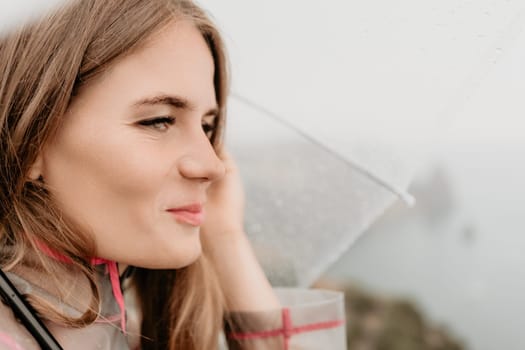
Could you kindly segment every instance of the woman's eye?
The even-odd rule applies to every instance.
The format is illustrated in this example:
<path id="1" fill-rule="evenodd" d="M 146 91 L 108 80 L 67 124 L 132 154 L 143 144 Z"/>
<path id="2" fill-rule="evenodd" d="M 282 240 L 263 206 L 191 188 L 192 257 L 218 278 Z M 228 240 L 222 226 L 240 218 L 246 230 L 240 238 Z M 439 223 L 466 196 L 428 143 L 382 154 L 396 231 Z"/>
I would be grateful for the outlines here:
<path id="1" fill-rule="evenodd" d="M 209 123 L 203 122 L 202 127 L 202 128 L 204 132 L 208 138 L 211 138 L 216 128 L 216 126 L 214 122 L 213 123 Z"/>
<path id="2" fill-rule="evenodd" d="M 152 129 L 160 131 L 167 131 L 171 125 L 175 124 L 175 118 L 171 117 L 159 117 L 151 119 L 145 120 L 139 122 L 139 125 L 152 128 Z"/>

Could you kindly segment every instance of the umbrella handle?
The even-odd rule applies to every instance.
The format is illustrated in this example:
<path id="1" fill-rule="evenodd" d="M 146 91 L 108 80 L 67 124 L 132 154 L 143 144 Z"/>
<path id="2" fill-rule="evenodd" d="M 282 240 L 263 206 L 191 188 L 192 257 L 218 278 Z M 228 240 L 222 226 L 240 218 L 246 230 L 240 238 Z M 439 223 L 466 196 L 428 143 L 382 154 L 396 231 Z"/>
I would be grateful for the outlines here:
<path id="1" fill-rule="evenodd" d="M 20 293 L 16 289 L 5 273 L 0 268 L 0 294 L 5 304 L 11 307 L 15 315 L 35 339 L 43 350 L 49 350 L 64 350 L 45 326 L 41 320 L 36 316 L 36 312 Z"/>

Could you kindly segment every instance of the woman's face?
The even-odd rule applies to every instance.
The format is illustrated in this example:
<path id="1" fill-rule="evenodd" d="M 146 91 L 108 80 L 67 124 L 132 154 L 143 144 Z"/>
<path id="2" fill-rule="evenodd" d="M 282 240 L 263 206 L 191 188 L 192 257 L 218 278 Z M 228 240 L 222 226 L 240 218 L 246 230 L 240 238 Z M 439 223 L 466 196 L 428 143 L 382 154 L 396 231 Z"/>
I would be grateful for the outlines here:
<path id="1" fill-rule="evenodd" d="M 201 253 L 199 227 L 203 219 L 201 208 L 206 201 L 206 191 L 210 184 L 223 176 L 225 171 L 205 132 L 216 122 L 217 106 L 214 85 L 214 63 L 209 49 L 199 31 L 190 22 L 180 21 L 171 25 L 148 41 L 144 48 L 119 60 L 106 72 L 83 88 L 73 102 L 56 137 L 44 150 L 35 164 L 67 218 L 94 236 L 99 257 L 146 268 L 178 268 L 192 263 Z"/>

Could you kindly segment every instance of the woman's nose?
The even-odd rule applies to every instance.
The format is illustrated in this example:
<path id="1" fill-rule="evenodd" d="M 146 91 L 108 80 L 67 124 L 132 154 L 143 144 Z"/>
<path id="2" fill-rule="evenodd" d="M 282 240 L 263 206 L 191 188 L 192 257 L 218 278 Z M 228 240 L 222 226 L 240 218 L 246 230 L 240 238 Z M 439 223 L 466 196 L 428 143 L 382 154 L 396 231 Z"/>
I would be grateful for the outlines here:
<path id="1" fill-rule="evenodd" d="M 211 182 L 219 180 L 225 175 L 226 169 L 224 163 L 218 156 L 215 150 L 207 138 L 204 138 L 192 144 L 188 153 L 179 159 L 178 165 L 179 171 L 183 177 L 190 179 L 202 180 L 204 182 Z"/>

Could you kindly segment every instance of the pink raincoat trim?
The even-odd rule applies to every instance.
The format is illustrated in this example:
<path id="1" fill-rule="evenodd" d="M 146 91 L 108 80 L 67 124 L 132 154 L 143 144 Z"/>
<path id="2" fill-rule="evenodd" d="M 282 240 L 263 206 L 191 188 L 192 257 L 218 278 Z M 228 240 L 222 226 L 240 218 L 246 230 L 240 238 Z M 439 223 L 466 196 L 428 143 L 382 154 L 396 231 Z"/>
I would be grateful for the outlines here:
<path id="1" fill-rule="evenodd" d="M 119 307 L 120 311 L 120 317 L 121 327 L 124 334 L 127 334 L 126 327 L 126 313 L 124 297 L 121 288 L 120 284 L 118 267 L 116 262 L 109 260 L 95 257 L 91 259 L 91 265 L 106 265 L 108 270 L 112 288 L 113 294 Z M 71 260 L 67 257 L 53 250 L 44 244 L 42 243 L 38 243 L 39 248 L 43 253 L 56 260 L 65 263 L 71 263 Z"/>
<path id="2" fill-rule="evenodd" d="M 16 350 L 23 350 L 23 349 L 12 337 L 7 334 L 3 333 L 0 332 L 0 343 L 6 345 L 11 349 Z"/>
<path id="3" fill-rule="evenodd" d="M 307 332 L 334 328 L 339 327 L 345 324 L 345 320 L 335 320 L 331 321 L 314 323 L 301 326 L 294 326 L 290 314 L 290 308 L 282 308 L 282 321 L 283 327 L 281 328 L 267 331 L 255 332 L 231 332 L 228 334 L 228 338 L 236 340 L 245 340 L 260 339 L 272 337 L 283 336 L 284 340 L 285 350 L 289 349 L 290 338 L 295 335 Z"/>

